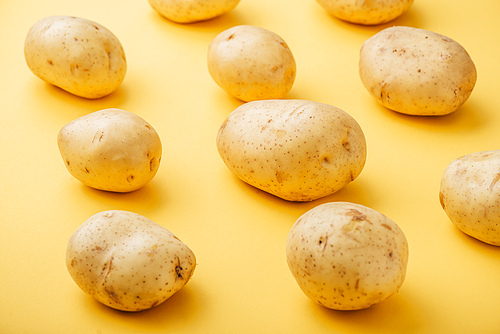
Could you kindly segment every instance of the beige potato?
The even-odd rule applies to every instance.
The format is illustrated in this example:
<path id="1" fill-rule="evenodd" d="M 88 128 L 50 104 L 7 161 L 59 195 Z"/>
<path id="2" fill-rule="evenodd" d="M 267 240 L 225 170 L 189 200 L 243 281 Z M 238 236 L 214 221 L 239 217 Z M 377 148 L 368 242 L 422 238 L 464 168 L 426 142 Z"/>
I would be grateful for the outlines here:
<path id="1" fill-rule="evenodd" d="M 456 159 L 449 164 L 442 175 L 439 197 L 441 205 L 451 222 L 460 230 L 466 234 L 483 242 L 500 247 L 500 183 L 500 150 L 492 150 L 472 153 Z"/>
<path id="2" fill-rule="evenodd" d="M 116 192 L 128 192 L 136 190 L 144 186 L 153 179 L 157 172 L 161 161 L 162 149 L 160 137 L 153 127 L 142 118 L 130 112 L 119 109 L 104 109 L 80 117 L 72 121 L 61 128 L 57 139 L 60 152 L 66 167 L 70 174 L 83 183 L 90 187 L 102 190 Z"/>
<path id="3" fill-rule="evenodd" d="M 226 165 L 238 178 L 255 187 L 289 201 L 311 201 L 334 193 L 358 177 L 364 166 L 366 158 L 366 142 L 361 128 L 354 118 L 340 109 L 326 104 L 304 100 L 263 100 L 246 103 L 237 108 L 229 115 L 220 128 L 217 137 L 217 146 L 219 154 Z"/>
<path id="4" fill-rule="evenodd" d="M 411 7 L 413 0 L 317 0 L 318 3 L 331 15 L 342 20 L 357 24 L 368 25 L 375 25 L 389 22 L 395 19 L 404 13 Z"/>
<path id="5" fill-rule="evenodd" d="M 457 42 L 443 35 L 426 30 L 409 27 L 392 27 L 383 30 L 365 41 L 360 49 L 359 74 L 364 86 L 373 97 L 382 105 L 390 109 L 404 114 L 430 116 L 446 115 L 456 111 L 469 97 L 475 85 L 477 76 L 475 65 L 466 50 Z"/>
<path id="6" fill-rule="evenodd" d="M 246 102 L 257 100 L 283 98 L 291 89 L 295 80 L 296 72 L 296 64 L 292 53 L 286 42 L 275 33 L 259 27 L 248 25 L 239 25 L 223 31 L 212 40 L 208 49 L 208 70 L 213 79 L 221 88 L 234 97 Z"/>
<path id="7" fill-rule="evenodd" d="M 93 215 L 74 231 L 68 242 L 66 256 L 67 269 L 75 282 L 83 291 L 109 307 L 124 311 L 140 311 L 154 307 L 162 303 L 185 286 L 192 276 L 196 265 L 196 259 L 192 250 L 167 229 L 136 213 L 110 209 Z"/>
<path id="8" fill-rule="evenodd" d="M 355 310 L 364 309 L 381 302 L 398 292 L 405 279 L 409 253 L 407 240 L 399 226 L 386 216 L 368 207 L 348 202 L 332 202 L 317 206 L 301 216 L 290 230 L 286 244 L 287 263 L 292 274 L 302 291 L 312 300 L 328 308 L 338 310 Z"/>
<path id="9" fill-rule="evenodd" d="M 24 52 L 27 64 L 31 71 L 39 78 L 68 92 L 78 96 L 90 99 L 101 98 L 110 94 L 118 88 L 124 79 L 127 67 L 126 57 L 122 46 L 119 40 L 113 33 L 103 26 L 95 22 L 82 18 L 66 16 L 52 16 L 41 19 L 32 26 L 25 39 Z"/>
<path id="10" fill-rule="evenodd" d="M 237 6 L 240 0 L 148 0 L 151 7 L 164 17 L 174 22 L 181 23 L 191 23 L 208 20 L 215 18 L 231 11 Z"/>

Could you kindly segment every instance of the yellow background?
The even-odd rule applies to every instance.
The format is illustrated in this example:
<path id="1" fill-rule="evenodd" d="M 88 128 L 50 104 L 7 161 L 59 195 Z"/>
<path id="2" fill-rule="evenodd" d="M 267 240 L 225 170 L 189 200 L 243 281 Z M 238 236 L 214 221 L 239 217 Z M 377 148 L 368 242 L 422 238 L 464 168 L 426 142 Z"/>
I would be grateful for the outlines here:
<path id="1" fill-rule="evenodd" d="M 500 96 L 499 92 L 500 64 L 500 2 L 496 0 L 465 1 L 447 0 L 416 0 L 408 12 L 389 24 L 371 27 L 357 26 L 330 17 L 314 0 L 244 0 L 229 14 L 207 22 L 185 25 L 172 23 L 156 14 L 147 1 L 99 0 L 76 1 L 60 0 L 0 1 L 0 99 L 1 103 L 0 192 L 0 333 L 468 333 L 500 333 L 500 249 L 469 238 L 453 226 L 440 206 L 438 198 L 440 179 L 445 168 L 454 158 L 477 151 L 500 149 Z M 307 99 L 334 105 L 353 115 L 365 132 L 368 146 L 367 163 L 359 178 L 334 195 L 308 203 L 288 203 L 238 181 L 225 166 L 216 151 L 215 136 L 221 123 L 241 102 L 229 96 L 212 81 L 206 66 L 207 45 L 221 31 L 238 24 L 257 25 L 276 32 L 289 44 L 297 63 L 297 78 L 288 98 Z M 406 281 L 398 293 L 385 302 L 366 310 L 350 312 L 331 311 L 313 303 L 300 290 L 286 265 L 285 238 L 296 219 L 307 210 L 328 201 L 352 201 L 383 212 L 401 226 L 411 247 Z M 125 313 L 109 309 L 84 294 L 71 279 L 65 267 L 65 250 L 70 234 L 92 214 L 109 209 L 121 209 L 140 213 L 172 231 L 195 251 L 199 265 L 187 286 L 157 308 L 139 313 Z M 394 25 L 405 25 L 431 30 L 455 39 L 467 49 L 478 69 L 478 82 L 468 102 L 450 116 L 427 118 L 401 115 L 378 106 L 361 84 L 357 66 L 359 49 L 364 40 L 384 28 Z M 61 126 L 84 114 L 112 106 L 139 114 L 156 128 L 163 142 L 163 157 L 159 172 L 150 184 L 134 193 L 116 194 L 93 190 L 83 185 L 66 172 L 55 139 Z M 110 96 L 96 101 L 79 98 L 42 82 L 27 69 L 22 49 L 27 31 L 38 19 L 53 15 L 73 15 L 99 22 L 116 34 L 124 46 L 129 68 L 122 86 Z"/>

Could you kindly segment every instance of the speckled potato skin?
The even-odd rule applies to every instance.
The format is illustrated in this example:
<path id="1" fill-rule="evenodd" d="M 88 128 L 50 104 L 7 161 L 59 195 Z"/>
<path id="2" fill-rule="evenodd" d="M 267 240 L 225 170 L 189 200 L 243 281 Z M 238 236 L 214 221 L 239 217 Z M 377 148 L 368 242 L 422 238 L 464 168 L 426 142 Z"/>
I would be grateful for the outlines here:
<path id="1" fill-rule="evenodd" d="M 338 310 L 355 310 L 364 309 L 381 302 L 398 292 L 405 279 L 409 253 L 407 240 L 399 226 L 386 216 L 370 208 L 357 204 L 345 202 L 333 202 L 320 205 L 308 211 L 298 219 L 289 232 L 286 245 L 286 253 L 288 265 L 293 276 L 304 293 L 312 300 L 328 308 Z"/>
<path id="2" fill-rule="evenodd" d="M 449 114 L 457 110 L 469 97 L 476 83 L 477 75 L 475 65 L 466 50 L 457 42 L 443 35 L 426 30 L 409 27 L 392 27 L 383 30 L 365 41 L 360 49 L 359 71 L 360 77 L 364 85 L 371 95 L 382 105 L 390 109 L 404 114 L 428 116 L 436 116 Z"/>
<path id="3" fill-rule="evenodd" d="M 229 12 L 237 6 L 240 0 L 148 0 L 151 7 L 164 17 L 174 22 L 181 23 L 191 23 L 208 20 L 215 18 Z"/>
<path id="4" fill-rule="evenodd" d="M 86 221 L 72 234 L 67 245 L 66 264 L 71 277 L 82 290 L 104 304 L 115 309 L 134 312 L 151 308 L 160 304 L 182 288 L 190 279 L 195 269 L 196 259 L 192 250 L 167 229 L 140 215 L 132 212 L 116 210 L 111 210 L 95 214 Z"/>
<path id="5" fill-rule="evenodd" d="M 296 75 L 296 64 L 292 53 L 286 42 L 275 33 L 259 27 L 248 25 L 239 25 L 223 31 L 212 40 L 208 49 L 208 70 L 215 82 L 230 95 L 245 102 L 258 100 L 283 98 L 292 88 Z"/>
<path id="6" fill-rule="evenodd" d="M 357 24 L 366 25 L 376 25 L 386 23 L 395 19 L 404 13 L 411 7 L 413 0 L 317 0 L 318 3 L 331 15 L 342 20 Z"/>
<path id="7" fill-rule="evenodd" d="M 95 22 L 82 18 L 66 16 L 52 16 L 41 19 L 32 26 L 25 39 L 24 52 L 27 65 L 34 74 L 44 81 L 75 95 L 90 99 L 96 99 L 109 95 L 119 87 L 125 77 L 127 66 L 124 50 L 119 40 L 113 33 L 103 26 Z"/>
<path id="8" fill-rule="evenodd" d="M 104 109 L 80 117 L 65 125 L 59 132 L 57 140 L 60 152 L 66 167 L 70 174 L 83 183 L 90 187 L 102 190 L 116 192 L 128 192 L 136 190 L 144 186 L 153 179 L 157 172 L 161 161 L 162 147 L 159 135 L 151 125 L 140 117 L 130 112 L 119 109 Z"/>
<path id="9" fill-rule="evenodd" d="M 472 237 L 491 245 L 500 246 L 500 150 L 494 150 L 472 153 L 454 160 L 448 165 L 443 174 L 441 181 L 439 197 L 441 205 L 449 218 L 458 229 Z"/>
<path id="10" fill-rule="evenodd" d="M 361 128 L 352 116 L 337 108 L 326 104 L 304 100 L 264 100 L 249 102 L 238 107 L 231 113 L 220 127 L 217 138 L 217 147 L 220 155 L 225 164 L 238 178 L 255 187 L 286 200 L 299 202 L 310 201 L 329 195 L 339 190 L 352 181 L 362 172 L 366 158 L 366 141 Z"/>

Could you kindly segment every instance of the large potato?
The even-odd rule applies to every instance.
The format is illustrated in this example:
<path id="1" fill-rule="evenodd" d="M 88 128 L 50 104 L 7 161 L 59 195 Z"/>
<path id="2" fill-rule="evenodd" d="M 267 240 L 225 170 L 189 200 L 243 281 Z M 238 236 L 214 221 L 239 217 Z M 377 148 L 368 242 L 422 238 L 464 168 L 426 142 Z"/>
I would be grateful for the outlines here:
<path id="1" fill-rule="evenodd" d="M 229 115 L 220 128 L 217 138 L 217 147 L 220 155 L 225 164 L 238 178 L 255 187 L 289 201 L 309 201 L 332 194 L 356 178 L 362 171 L 366 158 L 366 142 L 361 128 L 354 118 L 342 110 L 326 104 L 304 100 L 263 100 L 246 103 L 237 108 Z"/>
<path id="2" fill-rule="evenodd" d="M 443 35 L 426 30 L 408 27 L 392 27 L 383 30 L 365 41 L 360 49 L 359 71 L 362 82 L 371 95 L 382 105 L 397 112 L 412 115 L 445 115 L 454 112 L 468 99 L 475 85 L 477 75 L 475 65 L 466 50 L 457 42 Z"/>
<path id="3" fill-rule="evenodd" d="M 493 150 L 473 153 L 457 158 L 448 165 L 442 176 L 439 197 L 441 205 L 451 221 L 461 231 L 475 238 L 491 245 L 500 246 L 500 150 Z"/>
<path id="4" fill-rule="evenodd" d="M 41 19 L 33 25 L 26 36 L 24 48 L 25 58 L 28 66 L 35 75 L 45 81 L 77 96 L 92 99 L 100 98 L 110 94 L 117 89 L 125 77 L 127 65 L 124 50 L 118 38 L 110 31 L 102 25 L 83 18 L 64 16 L 53 16 Z"/>
<path id="5" fill-rule="evenodd" d="M 117 192 L 128 192 L 136 190 L 147 184 L 156 174 L 159 167 L 162 153 L 162 146 L 159 136 L 153 127 L 142 118 L 130 112 L 119 109 L 104 109 L 80 117 L 65 125 L 60 131 L 57 138 L 59 149 L 67 170 L 78 180 L 91 187 L 102 190 Z"/>
<path id="6" fill-rule="evenodd" d="M 215 82 L 230 95 L 244 101 L 281 98 L 285 96 L 292 88 L 296 74 L 296 64 L 292 53 L 286 42 L 275 33 L 259 27 L 248 25 L 239 25 L 223 31 L 212 40 L 208 49 L 208 70 Z"/>
<path id="7" fill-rule="evenodd" d="M 338 310 L 355 310 L 367 308 L 383 301 L 399 291 L 405 279 L 409 252 L 406 237 L 397 224 L 383 214 L 362 205 L 344 202 L 333 202 L 317 206 L 301 216 L 290 230 L 286 244 L 286 256 L 291 273 L 306 296 L 325 307 Z"/>
<path id="8" fill-rule="evenodd" d="M 139 311 L 157 306 L 182 288 L 190 279 L 195 269 L 196 259 L 192 250 L 167 229 L 136 213 L 117 210 L 110 210 L 93 215 L 74 231 L 68 242 L 66 256 L 66 264 L 71 277 L 82 290 L 107 306 L 124 311 Z"/>
<path id="9" fill-rule="evenodd" d="M 190 23 L 208 20 L 222 15 L 229 12 L 237 6 L 240 0 L 148 0 L 151 7 L 164 17 L 174 22 L 181 23 Z"/>
<path id="10" fill-rule="evenodd" d="M 393 20 L 401 15 L 409 9 L 413 2 L 413 0 L 334 0 L 317 0 L 318 3 L 331 15 L 340 19 L 353 23 L 367 25 L 375 25 L 385 23 Z"/>

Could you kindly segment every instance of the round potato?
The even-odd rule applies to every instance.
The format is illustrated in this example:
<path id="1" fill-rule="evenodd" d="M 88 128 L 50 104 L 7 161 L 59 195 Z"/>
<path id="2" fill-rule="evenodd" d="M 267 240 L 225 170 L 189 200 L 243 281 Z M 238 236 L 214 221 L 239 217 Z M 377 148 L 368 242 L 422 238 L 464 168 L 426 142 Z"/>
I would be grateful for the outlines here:
<path id="1" fill-rule="evenodd" d="M 466 234 L 488 244 L 500 246 L 500 150 L 493 150 L 473 153 L 457 158 L 448 165 L 443 174 L 441 181 L 439 197 L 441 205 L 449 218 L 456 227 Z"/>
<path id="2" fill-rule="evenodd" d="M 404 114 L 429 116 L 450 114 L 459 108 L 469 97 L 475 85 L 477 76 L 475 65 L 466 50 L 457 42 L 443 35 L 426 30 L 408 27 L 392 27 L 383 30 L 365 41 L 360 49 L 359 71 L 362 82 L 371 95 L 382 105 L 390 109 Z"/>
<path id="3" fill-rule="evenodd" d="M 162 147 L 159 136 L 153 127 L 142 118 L 130 112 L 119 109 L 104 109 L 80 117 L 65 125 L 60 131 L 57 139 L 60 152 L 67 169 L 76 179 L 93 188 L 115 192 L 128 192 L 136 190 L 147 184 L 156 174 L 161 161 Z"/>
<path id="4" fill-rule="evenodd" d="M 35 23 L 29 31 L 25 40 L 24 51 L 26 62 L 31 71 L 42 80 L 75 95 L 90 99 L 95 99 L 103 97 L 115 91 L 120 85 L 125 77 L 127 65 L 124 50 L 119 40 L 111 31 L 99 24 L 83 18 L 64 16 L 54 16 L 44 18 Z"/>
<path id="5" fill-rule="evenodd" d="M 317 0 L 318 3 L 331 15 L 342 20 L 357 24 L 368 25 L 375 25 L 385 23 L 393 20 L 401 15 L 409 9 L 413 2 L 413 0 L 372 0 L 368 1 L 364 0 Z"/>
<path id="6" fill-rule="evenodd" d="M 192 250 L 167 229 L 140 215 L 132 212 L 116 210 L 111 210 L 98 213 L 90 217 L 72 234 L 67 245 L 66 264 L 71 277 L 82 290 L 107 306 L 124 311 L 140 311 L 159 305 L 181 289 L 192 277 L 196 264 L 196 259 Z"/>
<path id="7" fill-rule="evenodd" d="M 286 200 L 302 202 L 314 200 L 334 193 L 356 178 L 362 171 L 366 158 L 366 142 L 361 128 L 354 118 L 342 110 L 326 104 L 304 100 L 260 100 L 246 103 L 237 108 L 229 115 L 220 128 L 217 137 L 217 146 L 219 154 L 226 165 L 238 178 L 255 187 Z"/>
<path id="8" fill-rule="evenodd" d="M 237 6 L 240 0 L 148 0 L 151 7 L 164 17 L 174 22 L 181 23 L 190 23 L 208 20 L 222 15 L 229 12 Z"/>
<path id="9" fill-rule="evenodd" d="M 357 310 L 366 308 L 383 301 L 398 292 L 405 279 L 409 252 L 406 237 L 397 224 L 383 214 L 362 205 L 344 202 L 333 202 L 317 206 L 300 217 L 290 230 L 286 244 L 287 262 L 293 276 L 306 296 L 327 308 L 339 310 Z"/>
<path id="10" fill-rule="evenodd" d="M 291 90 L 296 76 L 296 64 L 292 52 L 284 40 L 273 32 L 259 27 L 248 25 L 240 25 L 228 29 L 222 32 L 213 39 L 209 46 L 208 53 L 208 70 L 215 82 L 230 95 L 246 102 L 256 100 L 283 98 Z"/>

